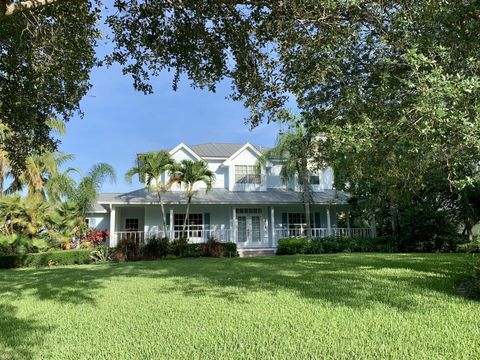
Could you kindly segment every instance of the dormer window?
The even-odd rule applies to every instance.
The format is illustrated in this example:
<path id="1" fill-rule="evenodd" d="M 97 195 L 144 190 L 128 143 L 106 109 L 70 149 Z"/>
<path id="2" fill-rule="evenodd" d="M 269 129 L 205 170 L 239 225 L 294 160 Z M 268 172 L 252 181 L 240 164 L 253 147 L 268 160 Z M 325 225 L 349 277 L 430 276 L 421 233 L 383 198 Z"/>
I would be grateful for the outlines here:
<path id="1" fill-rule="evenodd" d="M 235 165 L 235 183 L 238 184 L 255 184 L 260 185 L 261 183 L 261 175 L 256 173 L 256 170 L 254 165 Z"/>

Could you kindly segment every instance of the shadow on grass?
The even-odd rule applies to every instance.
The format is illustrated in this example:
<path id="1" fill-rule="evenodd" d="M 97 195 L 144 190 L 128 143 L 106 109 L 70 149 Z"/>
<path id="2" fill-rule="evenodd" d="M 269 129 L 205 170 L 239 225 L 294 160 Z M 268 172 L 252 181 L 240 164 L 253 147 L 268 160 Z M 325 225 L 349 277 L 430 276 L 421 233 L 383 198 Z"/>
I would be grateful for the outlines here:
<path id="1" fill-rule="evenodd" d="M 132 263 L 50 269 L 32 269 L 0 271 L 0 295 L 14 299 L 27 293 L 41 300 L 52 300 L 64 303 L 95 303 L 96 295 L 106 284 L 106 280 L 127 281 L 131 278 L 150 278 L 155 289 L 155 280 L 160 280 L 158 292 L 181 292 L 186 296 L 208 296 L 239 302 L 246 301 L 245 292 L 265 292 L 275 294 L 281 291 L 303 299 L 327 302 L 337 306 L 366 307 L 381 304 L 407 311 L 417 307 L 417 295 L 432 297 L 440 295 L 456 296 L 452 285 L 464 274 L 465 266 L 461 255 L 449 254 L 333 254 L 314 256 L 296 256 L 232 259 L 186 259 L 167 261 L 147 261 Z"/>
<path id="2" fill-rule="evenodd" d="M 0 304 L 0 359 L 31 359 L 34 355 L 31 350 L 33 346 L 37 346 L 42 343 L 42 335 L 48 330 L 46 326 L 39 325 L 38 323 L 30 319 L 27 320 L 21 319 L 16 315 L 16 309 L 14 306 L 5 304 Z"/>

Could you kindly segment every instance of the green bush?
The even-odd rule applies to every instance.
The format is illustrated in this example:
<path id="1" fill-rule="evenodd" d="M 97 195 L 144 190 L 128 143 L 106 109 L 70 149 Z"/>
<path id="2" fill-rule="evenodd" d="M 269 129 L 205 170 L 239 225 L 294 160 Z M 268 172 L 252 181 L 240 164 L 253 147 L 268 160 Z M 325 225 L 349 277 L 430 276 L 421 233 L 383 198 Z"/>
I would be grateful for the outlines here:
<path id="1" fill-rule="evenodd" d="M 218 241 L 213 238 L 209 238 L 205 244 L 203 244 L 202 251 L 202 256 L 209 257 L 223 257 L 225 254 L 225 249 L 221 242 Z"/>
<path id="2" fill-rule="evenodd" d="M 225 242 L 227 243 L 222 243 L 222 244 L 224 248 L 224 255 L 230 257 L 237 257 L 238 255 L 237 248 L 237 244 L 229 242 Z"/>
<path id="3" fill-rule="evenodd" d="M 166 256 L 171 253 L 172 244 L 170 243 L 169 239 L 165 237 L 161 238 L 154 237 L 149 239 L 148 239 L 146 244 L 143 249 L 143 254 L 146 259 L 155 259 L 162 258 Z"/>
<path id="4" fill-rule="evenodd" d="M 90 257 L 93 263 L 97 263 L 96 264 L 108 262 L 112 260 L 112 250 L 106 245 L 102 245 L 98 246 L 92 250 L 91 249 Z"/>
<path id="5" fill-rule="evenodd" d="M 14 255 L 0 256 L 0 268 L 6 269 L 7 268 L 34 267 L 45 267 L 51 264 L 61 265 L 88 264 L 92 262 L 90 256 L 92 250 L 84 249 L 79 249 L 77 250 L 66 250 L 49 252 L 39 253 L 35 253 L 20 255 Z"/>
<path id="6" fill-rule="evenodd" d="M 112 255 L 113 260 L 120 262 L 127 261 L 136 261 L 142 258 L 142 247 L 139 241 L 133 238 L 126 238 L 120 241 L 119 241 L 113 252 L 113 257 Z"/>
<path id="7" fill-rule="evenodd" d="M 287 237 L 289 238 L 280 239 L 278 243 L 276 254 L 279 255 L 284 255 L 303 254 L 307 252 L 308 247 L 309 243 L 308 239 L 304 238 L 296 237 Z"/>
<path id="8" fill-rule="evenodd" d="M 181 257 L 186 256 L 190 256 L 188 255 L 187 255 L 190 251 L 189 245 L 196 245 L 194 244 L 190 244 L 188 243 L 188 239 L 183 237 L 184 238 L 179 238 L 174 240 L 172 243 L 172 249 L 173 255 Z"/>
<path id="9" fill-rule="evenodd" d="M 307 239 L 308 238 L 288 237 L 280 240 L 276 252 L 279 255 L 294 254 L 316 254 L 327 253 L 350 252 L 387 252 L 388 247 L 384 242 L 390 240 L 377 238 L 377 239 L 357 237 L 327 237 Z"/>
<path id="10" fill-rule="evenodd" d="M 187 244 L 185 248 L 182 257 L 199 257 L 203 256 L 216 257 L 228 256 L 229 257 L 234 257 L 238 256 L 237 247 L 235 243 L 225 243 L 219 242 L 214 240 L 215 244 L 211 241 L 206 243 L 192 244 Z M 172 255 L 176 255 L 175 253 Z"/>

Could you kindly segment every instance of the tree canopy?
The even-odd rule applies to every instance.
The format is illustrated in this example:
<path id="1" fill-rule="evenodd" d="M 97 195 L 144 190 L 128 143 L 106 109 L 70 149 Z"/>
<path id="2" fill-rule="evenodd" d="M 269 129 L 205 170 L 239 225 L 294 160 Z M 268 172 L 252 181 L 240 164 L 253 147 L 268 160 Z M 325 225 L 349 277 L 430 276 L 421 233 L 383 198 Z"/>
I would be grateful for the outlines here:
<path id="1" fill-rule="evenodd" d="M 274 121 L 291 117 L 287 109 L 292 103 L 305 121 L 303 125 L 310 135 L 320 135 L 318 161 L 327 161 L 335 167 L 337 186 L 372 199 L 372 203 L 393 202 L 404 195 L 419 196 L 429 179 L 436 178 L 454 192 L 475 183 L 480 152 L 480 121 L 479 116 L 480 76 L 480 9 L 476 0 L 433 1 L 429 0 L 365 0 L 337 1 L 300 0 L 282 1 L 244 0 L 192 0 L 181 1 L 114 0 L 114 11 L 105 18 L 111 31 L 114 48 L 106 63 L 120 63 L 125 74 L 131 75 L 135 89 L 148 93 L 154 91 L 149 80 L 163 71 L 172 71 L 174 90 L 183 74 L 192 86 L 214 90 L 219 81 L 230 78 L 232 85 L 231 98 L 242 101 L 250 109 L 249 124 L 255 127 L 261 120 Z M 47 116 L 57 112 L 67 119 L 88 87 L 88 73 L 94 62 L 93 50 L 97 34 L 97 3 L 41 0 L 30 10 L 19 2 L 2 2 L 15 10 L 5 11 L 0 23 L 0 90 L 1 119 L 14 133 L 5 144 L 6 150 L 21 154 L 49 137 L 42 126 Z M 34 28 L 28 24 L 34 21 L 40 25 Z"/>

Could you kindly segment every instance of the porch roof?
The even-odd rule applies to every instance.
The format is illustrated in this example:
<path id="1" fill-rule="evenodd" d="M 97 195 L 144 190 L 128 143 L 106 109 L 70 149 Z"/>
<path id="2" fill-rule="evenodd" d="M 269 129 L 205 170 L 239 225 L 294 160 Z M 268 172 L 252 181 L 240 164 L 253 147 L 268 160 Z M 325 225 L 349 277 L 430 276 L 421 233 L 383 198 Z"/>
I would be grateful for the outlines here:
<path id="1" fill-rule="evenodd" d="M 301 193 L 292 191 L 276 189 L 269 189 L 266 191 L 229 191 L 225 189 L 215 188 L 206 193 L 205 190 L 199 190 L 192 200 L 192 204 L 286 204 L 303 203 Z M 127 193 L 101 193 L 98 199 L 98 203 L 103 204 L 154 204 L 159 202 L 156 193 L 150 192 L 143 188 Z M 349 196 L 345 192 L 333 190 L 326 190 L 313 193 L 313 204 L 345 204 Z M 164 202 L 167 204 L 182 204 L 186 203 L 185 194 L 182 190 L 175 192 L 168 192 L 164 194 Z"/>

